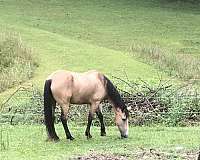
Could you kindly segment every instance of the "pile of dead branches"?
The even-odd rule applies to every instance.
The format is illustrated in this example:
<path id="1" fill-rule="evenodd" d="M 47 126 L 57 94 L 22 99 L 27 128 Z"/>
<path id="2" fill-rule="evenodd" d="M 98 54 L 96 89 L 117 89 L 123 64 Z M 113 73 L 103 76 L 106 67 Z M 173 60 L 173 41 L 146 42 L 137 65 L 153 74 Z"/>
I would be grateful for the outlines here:
<path id="1" fill-rule="evenodd" d="M 125 103 L 130 109 L 131 107 L 130 114 L 130 123 L 136 125 L 146 125 L 154 123 L 164 123 L 168 125 L 175 125 L 179 124 L 184 125 L 195 124 L 200 121 L 200 93 L 193 90 L 190 84 L 180 85 L 182 86 L 177 86 L 173 85 L 170 81 L 166 81 L 160 80 L 160 83 L 156 85 L 151 85 L 145 81 L 141 79 L 137 83 L 123 80 L 117 77 L 113 77 L 116 79 L 125 84 L 130 89 L 126 90 L 119 89 Z"/>
<path id="2" fill-rule="evenodd" d="M 118 85 L 119 84 L 125 84 L 127 87 L 124 89 L 118 89 L 127 107 L 131 108 L 129 122 L 133 125 L 140 125 L 163 124 L 168 126 L 183 125 L 190 125 L 192 124 L 197 125 L 200 121 L 200 96 L 199 92 L 190 91 L 190 87 L 185 89 L 185 86 L 177 87 L 167 82 L 160 81 L 160 83 L 156 85 L 151 85 L 143 80 L 135 82 L 126 81 L 119 78 L 113 77 L 119 81 Z M 31 86 L 26 88 L 22 87 L 17 90 L 1 105 L 0 119 L 0 123 L 8 123 L 12 124 L 25 123 L 43 123 L 43 96 L 42 91 L 38 90 L 37 87 Z M 71 105 L 70 109 L 69 120 L 75 122 L 76 124 L 83 125 L 87 124 L 87 117 L 89 109 L 89 105 Z M 111 108 L 113 107 L 107 101 L 102 102 L 103 113 L 106 125 L 114 125 L 114 113 Z M 55 112 L 56 116 L 56 122 L 60 122 L 60 110 L 58 105 Z M 100 125 L 97 117 L 94 121 L 94 125 Z"/>

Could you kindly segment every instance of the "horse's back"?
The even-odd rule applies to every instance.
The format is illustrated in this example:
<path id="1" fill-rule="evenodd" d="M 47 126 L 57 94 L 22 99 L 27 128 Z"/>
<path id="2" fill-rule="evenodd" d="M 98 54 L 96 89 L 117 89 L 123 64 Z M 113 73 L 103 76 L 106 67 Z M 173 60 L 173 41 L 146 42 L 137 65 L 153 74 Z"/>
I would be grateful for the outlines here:
<path id="1" fill-rule="evenodd" d="M 73 76 L 72 75 L 69 71 L 61 70 L 59 70 L 54 72 L 50 75 L 49 75 L 47 79 L 51 79 L 51 90 L 54 97 L 56 101 L 60 104 L 66 103 L 67 102 L 69 98 L 67 97 L 71 97 L 72 93 Z"/>
<path id="2" fill-rule="evenodd" d="M 81 73 L 62 70 L 54 72 L 47 78 L 52 80 L 51 89 L 54 97 L 58 103 L 64 103 L 70 99 L 70 102 L 79 104 L 86 103 L 91 103 L 92 101 L 101 100 L 105 97 L 106 91 L 105 92 L 104 78 L 103 74 L 95 70 L 92 70 L 87 72 Z"/>
<path id="3" fill-rule="evenodd" d="M 95 70 L 92 70 L 87 72 L 81 73 L 73 73 L 73 88 L 72 103 L 90 103 L 93 101 L 98 101 L 102 100 L 105 96 L 105 89 L 104 85 L 103 74 Z"/>

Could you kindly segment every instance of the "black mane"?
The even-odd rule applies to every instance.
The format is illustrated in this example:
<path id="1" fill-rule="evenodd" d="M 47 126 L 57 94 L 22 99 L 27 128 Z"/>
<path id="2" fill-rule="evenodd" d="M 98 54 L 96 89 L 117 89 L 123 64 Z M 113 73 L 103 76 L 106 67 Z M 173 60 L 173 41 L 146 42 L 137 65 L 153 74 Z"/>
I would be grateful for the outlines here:
<path id="1" fill-rule="evenodd" d="M 122 98 L 121 97 L 121 96 L 116 88 L 110 80 L 105 76 L 104 77 L 106 81 L 106 86 L 108 98 L 111 100 L 114 105 L 114 107 L 119 108 L 123 111 L 121 112 L 125 112 L 125 113 L 128 118 L 128 112 L 127 107 L 124 102 Z"/>

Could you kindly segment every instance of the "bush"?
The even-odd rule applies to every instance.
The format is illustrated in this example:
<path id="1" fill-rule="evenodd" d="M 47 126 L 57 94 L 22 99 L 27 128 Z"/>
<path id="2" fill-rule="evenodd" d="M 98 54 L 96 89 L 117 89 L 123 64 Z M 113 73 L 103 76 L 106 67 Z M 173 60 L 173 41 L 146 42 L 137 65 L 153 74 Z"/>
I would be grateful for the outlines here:
<path id="1" fill-rule="evenodd" d="M 19 84 L 32 77 L 34 69 L 36 66 L 36 62 L 33 60 L 32 51 L 30 48 L 25 47 L 22 43 L 20 36 L 14 34 L 6 33 L 0 33 L 0 92 L 1 92 L 14 85 Z"/>
<path id="2" fill-rule="evenodd" d="M 137 126 L 150 125 L 154 125 L 161 124 L 167 126 L 181 126 L 198 125 L 200 120 L 200 94 L 196 91 L 190 87 L 182 87 L 174 86 L 166 84 L 161 84 L 152 86 L 146 83 L 147 82 L 143 82 L 138 84 L 134 83 L 129 83 L 129 86 L 131 86 L 132 90 L 130 88 L 129 92 L 125 91 L 120 91 L 123 98 L 127 106 L 131 107 L 130 115 L 130 119 L 129 124 Z M 27 89 L 22 88 L 5 103 L 0 114 L 0 123 L 4 123 L 17 124 L 21 123 L 24 124 L 43 123 L 43 98 L 42 93 L 38 89 L 34 87 L 26 88 Z M 87 122 L 87 116 L 90 108 L 86 105 L 71 105 L 70 109 L 69 118 L 70 121 L 78 125 L 85 125 Z M 111 106 L 106 100 L 101 104 L 103 107 L 103 113 L 106 126 L 115 125 L 114 118 L 114 113 L 111 108 Z M 57 107 L 55 114 L 56 116 L 56 123 L 60 122 L 60 107 Z M 93 124 L 98 126 L 100 121 L 96 118 L 93 122 Z"/>

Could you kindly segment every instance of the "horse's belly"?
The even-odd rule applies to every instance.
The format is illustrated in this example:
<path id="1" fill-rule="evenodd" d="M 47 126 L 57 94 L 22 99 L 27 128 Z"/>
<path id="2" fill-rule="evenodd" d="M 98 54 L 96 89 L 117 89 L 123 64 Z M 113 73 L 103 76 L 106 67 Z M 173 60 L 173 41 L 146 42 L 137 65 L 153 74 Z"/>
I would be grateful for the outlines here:
<path id="1" fill-rule="evenodd" d="M 78 91 L 74 92 L 73 92 L 70 102 L 74 104 L 87 104 L 91 103 L 95 101 L 100 101 L 105 97 L 105 93 L 103 89 L 100 89 L 95 87 L 92 89 L 84 88 Z"/>
<path id="2" fill-rule="evenodd" d="M 90 100 L 86 99 L 83 97 L 75 97 L 77 98 L 71 97 L 70 102 L 72 104 L 87 104 L 91 103 Z"/>

